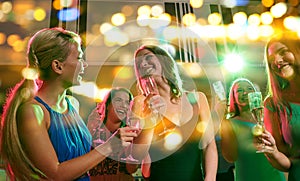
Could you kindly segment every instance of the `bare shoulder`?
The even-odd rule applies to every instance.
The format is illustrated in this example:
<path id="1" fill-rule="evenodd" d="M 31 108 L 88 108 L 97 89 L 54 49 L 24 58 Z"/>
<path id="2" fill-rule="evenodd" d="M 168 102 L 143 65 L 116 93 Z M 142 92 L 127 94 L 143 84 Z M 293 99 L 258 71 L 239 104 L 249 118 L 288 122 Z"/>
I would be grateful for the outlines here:
<path id="1" fill-rule="evenodd" d="M 197 99 L 194 101 L 198 101 L 201 105 L 201 103 L 205 103 L 207 102 L 207 98 L 205 94 L 203 92 L 199 91 L 195 92 L 187 92 L 187 95 L 189 99 L 194 99 L 192 98 Z"/>
<path id="2" fill-rule="evenodd" d="M 31 125 L 29 126 L 45 124 L 45 113 L 46 112 L 44 106 L 41 105 L 41 104 L 34 100 L 29 100 L 31 101 L 26 102 L 21 105 L 17 111 L 17 121 L 20 126 L 22 125 L 26 127 L 26 125 Z"/>

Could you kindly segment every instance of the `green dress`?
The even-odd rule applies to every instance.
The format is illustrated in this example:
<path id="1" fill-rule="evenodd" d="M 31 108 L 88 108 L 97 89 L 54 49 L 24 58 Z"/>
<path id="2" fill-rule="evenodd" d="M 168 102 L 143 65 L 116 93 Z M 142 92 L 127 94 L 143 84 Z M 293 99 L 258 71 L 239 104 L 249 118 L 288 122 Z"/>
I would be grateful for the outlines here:
<path id="1" fill-rule="evenodd" d="M 238 156 L 235 162 L 235 180 L 238 181 L 285 181 L 284 173 L 279 171 L 272 167 L 266 158 L 263 153 L 257 153 L 253 143 L 253 138 L 252 134 L 251 129 L 254 125 L 253 123 L 243 121 L 235 119 L 231 119 L 231 123 L 235 134 L 237 139 L 238 149 Z"/>

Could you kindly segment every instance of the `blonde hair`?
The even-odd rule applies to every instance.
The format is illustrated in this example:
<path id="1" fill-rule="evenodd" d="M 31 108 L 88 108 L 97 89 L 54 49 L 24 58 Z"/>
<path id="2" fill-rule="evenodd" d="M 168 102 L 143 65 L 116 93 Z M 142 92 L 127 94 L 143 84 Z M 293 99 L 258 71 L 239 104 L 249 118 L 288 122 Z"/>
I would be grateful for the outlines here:
<path id="1" fill-rule="evenodd" d="M 3 116 L 1 122 L 1 139 L 0 143 L 1 159 L 3 159 L 3 165 L 9 178 L 12 180 L 38 180 L 42 177 L 47 177 L 37 168 L 36 168 L 27 156 L 20 141 L 17 128 L 17 111 L 21 105 L 34 97 L 38 89 L 37 80 L 25 78 L 11 89 L 7 96 L 7 98 L 3 108 Z M 27 67 L 36 69 L 39 72 L 41 80 L 46 80 L 50 78 L 51 66 L 52 61 L 55 60 L 64 61 L 68 56 L 70 52 L 72 44 L 76 44 L 80 45 L 80 38 L 76 33 L 65 30 L 61 28 L 46 28 L 37 32 L 28 42 L 27 57 Z"/>

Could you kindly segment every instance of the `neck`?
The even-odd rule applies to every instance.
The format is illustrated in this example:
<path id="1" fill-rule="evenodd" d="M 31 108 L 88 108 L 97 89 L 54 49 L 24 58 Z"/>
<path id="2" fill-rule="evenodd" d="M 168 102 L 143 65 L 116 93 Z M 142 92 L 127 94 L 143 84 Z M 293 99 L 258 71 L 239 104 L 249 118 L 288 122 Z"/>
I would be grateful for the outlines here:
<path id="1" fill-rule="evenodd" d="M 65 89 L 61 87 L 48 84 L 44 82 L 40 89 L 38 91 L 37 96 L 38 96 L 47 103 L 50 107 L 59 112 L 64 112 L 67 108 L 67 104 L 65 100 L 66 93 L 66 89 Z"/>
<path id="2" fill-rule="evenodd" d="M 111 120 L 110 121 L 109 116 L 106 121 L 105 125 L 108 130 L 112 132 L 118 129 L 121 125 L 121 121 L 116 122 L 116 121 Z"/>

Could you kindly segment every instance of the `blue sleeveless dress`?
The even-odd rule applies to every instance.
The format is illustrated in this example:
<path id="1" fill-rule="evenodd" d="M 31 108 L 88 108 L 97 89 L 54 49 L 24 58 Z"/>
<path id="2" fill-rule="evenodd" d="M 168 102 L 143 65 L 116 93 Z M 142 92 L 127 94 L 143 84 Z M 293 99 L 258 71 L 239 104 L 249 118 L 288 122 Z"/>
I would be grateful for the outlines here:
<path id="1" fill-rule="evenodd" d="M 68 160 L 81 156 L 89 152 L 91 148 L 92 139 L 88 129 L 82 119 L 78 113 L 70 103 L 67 97 L 66 99 L 68 106 L 68 112 L 63 114 L 57 112 L 52 109 L 42 100 L 38 97 L 35 97 L 36 100 L 45 106 L 45 108 L 49 111 L 50 115 L 50 126 L 48 132 L 50 139 L 55 150 L 59 161 L 61 163 Z M 89 177 L 88 174 L 85 174 L 76 180 L 78 181 L 89 181 Z"/>

